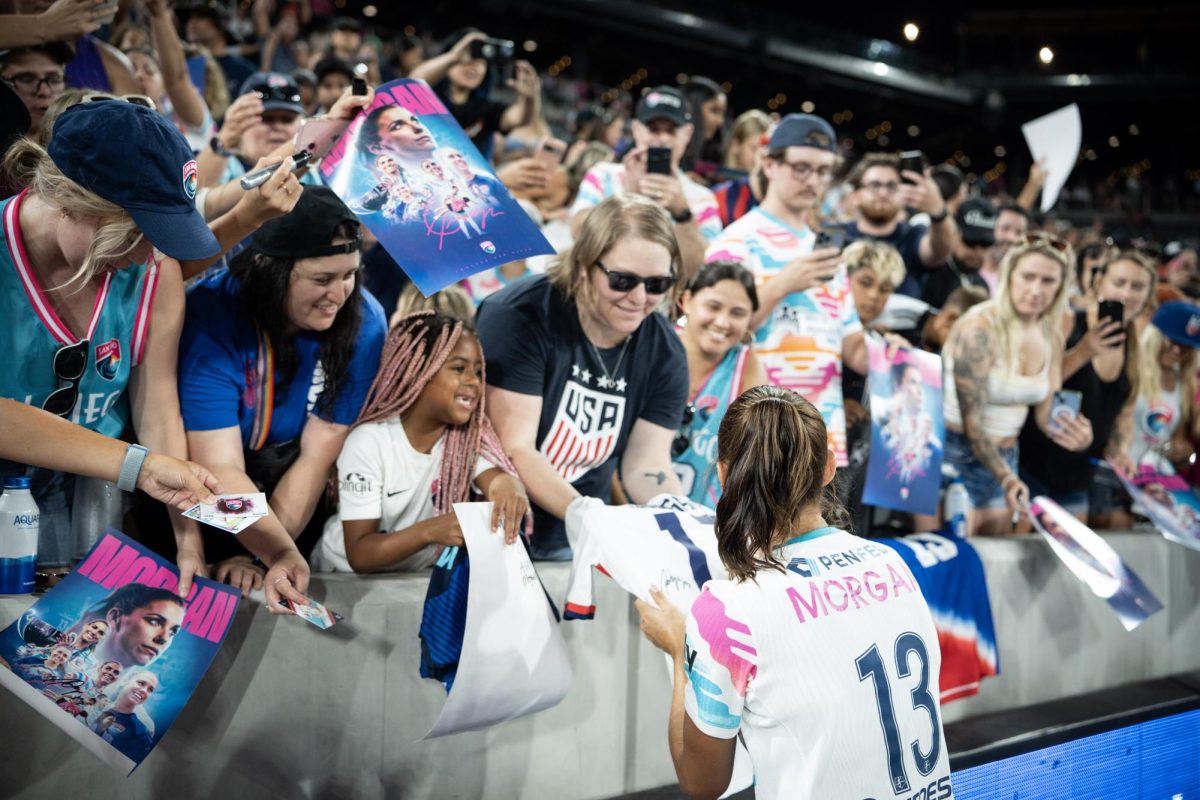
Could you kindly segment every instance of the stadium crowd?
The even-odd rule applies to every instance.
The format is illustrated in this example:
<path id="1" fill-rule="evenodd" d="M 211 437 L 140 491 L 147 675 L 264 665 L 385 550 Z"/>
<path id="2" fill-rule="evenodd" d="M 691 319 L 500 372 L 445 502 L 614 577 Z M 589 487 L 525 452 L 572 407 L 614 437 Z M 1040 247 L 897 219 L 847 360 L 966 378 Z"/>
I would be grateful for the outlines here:
<path id="1" fill-rule="evenodd" d="M 664 491 L 716 507 L 716 435 L 726 409 L 744 390 L 768 384 L 798 391 L 821 412 L 839 473 L 831 488 L 850 509 L 859 536 L 940 528 L 942 521 L 862 506 L 871 404 L 863 392 L 869 338 L 942 355 L 945 381 L 945 462 L 969 493 L 971 534 L 1028 532 L 1025 503 L 1044 493 L 1096 528 L 1129 528 L 1134 510 L 1113 471 L 1143 465 L 1196 480 L 1200 273 L 1195 247 L 1186 242 L 1116 241 L 1098 225 L 1079 227 L 1035 209 L 1047 171 L 1036 163 L 1016 196 L 991 193 L 951 163 L 912 163 L 891 152 L 852 152 L 827 118 L 731 109 L 721 85 L 701 75 L 603 103 L 590 87 L 545 75 L 475 28 L 447 32 L 438 42 L 335 13 L 328 0 L 172 5 L 166 0 L 122 3 L 116 15 L 101 0 L 10 0 L 0 35 L 5 134 L 0 299 L 7 311 L 0 336 L 18 368 L 4 383 L 4 396 L 149 449 L 157 486 L 131 501 L 129 529 L 192 574 L 211 574 L 245 590 L 265 587 L 270 604 L 305 591 L 311 570 L 367 572 L 429 568 L 441 546 L 463 544 L 450 504 L 476 495 L 496 502 L 496 521 L 513 541 L 528 510 L 535 558 L 570 560 L 567 530 L 591 503 L 644 502 Z M 427 299 L 311 168 L 280 170 L 254 190 L 239 186 L 246 172 L 287 159 L 305 119 L 352 119 L 371 99 L 350 89 L 358 77 L 373 87 L 400 76 L 426 80 L 558 252 L 479 273 Z M 272 512 L 235 541 L 180 516 L 170 487 L 193 499 L 214 490 L 267 492 Z M 43 468 L 33 473 L 41 515 L 40 569 L 60 572 L 71 560 L 71 475 Z M 379 152 L 416 121 L 380 118 Z M 1050 414 L 1060 389 L 1079 393 L 1077 413 Z M 45 425 L 9 404 L 0 406 L 7 424 Z M 441 180 L 464 168 L 448 156 L 425 168 Z M 61 458 L 5 451 L 12 458 L 62 468 Z M 418 177 L 390 191 L 410 206 Z"/>

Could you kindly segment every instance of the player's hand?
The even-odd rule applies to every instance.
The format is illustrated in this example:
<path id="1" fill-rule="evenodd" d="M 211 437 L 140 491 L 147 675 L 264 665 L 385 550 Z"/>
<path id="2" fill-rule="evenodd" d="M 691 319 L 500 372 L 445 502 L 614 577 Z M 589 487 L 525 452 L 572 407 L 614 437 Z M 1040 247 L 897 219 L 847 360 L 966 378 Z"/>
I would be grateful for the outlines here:
<path id="1" fill-rule="evenodd" d="M 682 657 L 684 649 L 685 618 L 679 609 L 671 603 L 657 587 L 650 587 L 650 595 L 655 603 L 651 604 L 638 599 L 634 603 L 641 619 L 640 628 L 651 643 L 673 658 Z"/>
<path id="2" fill-rule="evenodd" d="M 294 613 L 280 603 L 281 597 L 300 603 L 307 602 L 306 594 L 310 576 L 308 564 L 293 545 L 272 558 L 271 565 L 263 579 L 263 586 L 268 608 L 272 613 L 283 614 Z"/>
<path id="3" fill-rule="evenodd" d="M 823 248 L 797 257 L 787 264 L 773 280 L 783 280 L 789 293 L 803 291 L 830 279 L 837 271 L 840 260 L 840 251 L 835 248 Z"/>
<path id="4" fill-rule="evenodd" d="M 238 555 L 225 560 L 216 565 L 214 572 L 216 580 L 226 583 L 235 588 L 240 590 L 243 598 L 263 585 L 264 572 L 247 557 Z"/>
<path id="5" fill-rule="evenodd" d="M 504 473 L 493 478 L 488 488 L 487 499 L 493 503 L 491 525 L 492 531 L 497 531 L 503 526 L 506 545 L 515 543 L 528 507 L 528 499 L 522 483 L 514 476 Z"/>

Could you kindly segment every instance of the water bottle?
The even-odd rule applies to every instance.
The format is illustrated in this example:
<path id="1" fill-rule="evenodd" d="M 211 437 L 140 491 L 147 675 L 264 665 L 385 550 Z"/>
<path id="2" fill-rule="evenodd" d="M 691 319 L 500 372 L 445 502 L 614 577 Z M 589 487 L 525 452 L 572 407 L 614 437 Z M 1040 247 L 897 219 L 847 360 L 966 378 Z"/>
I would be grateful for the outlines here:
<path id="1" fill-rule="evenodd" d="M 946 490 L 943 509 L 943 518 L 947 520 L 950 531 L 958 538 L 966 538 L 967 530 L 967 520 L 971 507 L 969 495 L 960 478 L 955 474 Z"/>
<path id="2" fill-rule="evenodd" d="M 0 594 L 23 594 L 32 592 L 34 588 L 39 536 L 39 509 L 31 494 L 29 477 L 4 477 L 3 482 L 3 492 L 0 496 Z"/>
<path id="3" fill-rule="evenodd" d="M 73 543 L 73 554 L 72 563 L 78 563 L 90 550 L 106 528 L 122 528 L 123 504 L 122 493 L 115 483 L 96 478 L 76 476 L 71 518 L 71 528 Z"/>

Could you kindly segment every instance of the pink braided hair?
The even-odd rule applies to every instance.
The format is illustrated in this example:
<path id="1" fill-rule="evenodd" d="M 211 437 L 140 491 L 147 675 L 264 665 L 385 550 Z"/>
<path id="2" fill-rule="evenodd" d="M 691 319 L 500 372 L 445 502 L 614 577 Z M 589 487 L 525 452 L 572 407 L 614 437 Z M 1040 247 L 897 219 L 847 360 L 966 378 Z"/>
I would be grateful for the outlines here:
<path id="1" fill-rule="evenodd" d="M 451 319 L 429 309 L 404 316 L 389 331 L 382 354 L 380 367 L 355 426 L 400 416 L 414 404 L 425 387 L 441 368 L 465 332 L 473 335 L 473 331 L 460 320 Z M 486 384 L 484 375 L 478 404 L 468 424 L 449 427 L 445 435 L 436 508 L 439 514 L 451 513 L 453 503 L 468 501 L 474 466 L 480 454 L 512 476 L 517 477 L 516 469 L 506 454 L 485 412 L 483 388 Z"/>

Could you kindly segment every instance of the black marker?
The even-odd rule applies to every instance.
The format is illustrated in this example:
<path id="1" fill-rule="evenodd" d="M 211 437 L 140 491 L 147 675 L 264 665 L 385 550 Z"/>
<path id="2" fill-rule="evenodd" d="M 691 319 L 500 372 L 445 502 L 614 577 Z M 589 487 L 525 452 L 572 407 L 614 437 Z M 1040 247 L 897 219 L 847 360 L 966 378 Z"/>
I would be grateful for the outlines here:
<path id="1" fill-rule="evenodd" d="M 242 177 L 239 184 L 243 189 L 248 191 L 264 184 L 276 170 L 286 163 L 287 158 L 281 162 L 255 171 Z M 293 163 L 293 171 L 300 169 L 308 163 L 311 158 L 311 153 L 305 150 L 290 157 Z"/>

